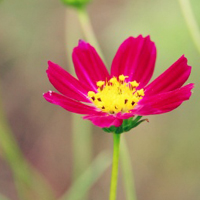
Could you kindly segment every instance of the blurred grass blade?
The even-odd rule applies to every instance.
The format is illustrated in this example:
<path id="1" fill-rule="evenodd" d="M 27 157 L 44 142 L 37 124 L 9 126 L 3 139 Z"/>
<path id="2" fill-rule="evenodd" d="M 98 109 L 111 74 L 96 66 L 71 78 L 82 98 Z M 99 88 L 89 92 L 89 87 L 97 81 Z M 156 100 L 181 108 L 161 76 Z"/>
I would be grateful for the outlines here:
<path id="1" fill-rule="evenodd" d="M 1 120 L 0 125 L 0 147 L 2 151 L 4 159 L 7 161 L 12 171 L 14 180 L 18 194 L 20 198 L 20 200 L 30 200 L 34 199 L 33 200 L 37 198 L 38 200 L 46 198 L 48 198 L 48 200 L 53 200 L 54 198 L 51 190 L 49 186 L 46 182 L 36 170 L 30 166 L 28 162 L 26 161 L 13 136 L 11 132 L 10 131 L 8 126 L 3 126 L 5 125 Z"/>
<path id="2" fill-rule="evenodd" d="M 72 117 L 72 126 L 73 150 L 73 180 L 75 181 L 90 165 L 92 158 L 92 151 L 93 153 L 92 146 L 92 125 L 89 121 L 85 121 L 79 116 L 75 114 L 73 114 Z M 84 152 L 83 150 L 84 147 Z"/>
<path id="3" fill-rule="evenodd" d="M 194 14 L 192 10 L 191 4 L 189 0 L 178 0 L 180 4 L 181 9 L 186 22 L 188 28 L 193 40 L 194 44 L 199 52 L 200 54 L 200 30 Z"/>
<path id="4" fill-rule="evenodd" d="M 67 193 L 62 196 L 59 200 L 82 200 L 82 196 L 83 198 L 87 192 L 92 186 L 101 176 L 105 171 L 111 164 L 112 160 L 111 155 L 106 152 L 103 152 L 99 154 L 92 163 L 90 167 L 78 178 L 67 192 Z"/>
<path id="5" fill-rule="evenodd" d="M 1 193 L 0 196 L 0 200 L 11 200 L 9 199 L 3 195 Z"/>
<path id="6" fill-rule="evenodd" d="M 0 97 L 0 148 L 2 153 L 2 157 L 6 160 L 10 167 L 12 171 L 14 180 L 16 187 L 20 200 L 33 200 L 38 199 L 36 200 L 45 199 L 52 200 L 54 199 L 52 193 L 50 189 L 41 176 L 37 173 L 35 169 L 32 168 L 26 160 L 24 156 L 15 139 L 11 129 L 5 117 L 3 108 L 2 103 Z"/>

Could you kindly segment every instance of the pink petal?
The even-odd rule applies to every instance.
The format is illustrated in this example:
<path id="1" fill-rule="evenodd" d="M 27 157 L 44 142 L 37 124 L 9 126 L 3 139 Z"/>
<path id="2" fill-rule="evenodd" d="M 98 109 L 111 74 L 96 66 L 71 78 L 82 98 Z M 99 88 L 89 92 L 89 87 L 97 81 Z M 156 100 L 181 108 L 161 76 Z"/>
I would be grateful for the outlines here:
<path id="1" fill-rule="evenodd" d="M 112 63 L 111 70 L 111 75 L 114 76 L 118 76 L 122 74 L 129 76 L 129 81 L 135 80 L 140 83 L 139 88 L 144 87 L 149 81 L 152 76 L 154 69 L 156 57 L 156 49 L 155 44 L 151 41 L 149 36 L 145 37 L 145 38 L 140 35 L 136 38 L 132 37 L 130 37 L 123 42 L 119 48 L 116 54 Z"/>
<path id="2" fill-rule="evenodd" d="M 92 115 L 84 116 L 83 119 L 87 119 L 91 121 L 92 121 L 93 124 L 102 128 L 107 128 L 111 126 L 119 127 L 122 124 L 123 120 L 121 119 L 116 118 L 115 116 L 102 113 L 99 115 Z"/>
<path id="3" fill-rule="evenodd" d="M 161 92 L 165 92 L 174 90 L 175 89 L 180 88 L 187 80 L 191 72 L 191 67 L 187 65 L 187 60 L 183 55 L 169 68 L 151 83 L 146 87 L 145 91 L 145 95 L 152 95 L 157 94 Z"/>
<path id="4" fill-rule="evenodd" d="M 81 83 L 58 65 L 53 63 L 54 62 L 49 61 L 48 64 L 49 66 L 47 70 L 47 74 L 50 81 L 55 88 L 61 93 L 69 97 L 70 98 L 80 101 L 86 102 L 90 102 L 90 101 L 87 96 L 87 92 L 90 90 L 82 83 Z"/>
<path id="5" fill-rule="evenodd" d="M 126 113 L 122 113 L 120 112 L 116 114 L 116 117 L 120 119 L 129 119 L 130 117 L 134 117 L 134 114 L 132 112 Z"/>
<path id="6" fill-rule="evenodd" d="M 72 56 L 75 69 L 77 76 L 78 77 L 80 81 L 85 83 L 91 88 L 94 90 L 96 90 L 97 86 L 96 87 L 96 82 L 102 80 L 104 81 L 109 79 L 109 74 L 104 64 L 94 48 L 89 44 L 81 40 L 79 41 L 79 45 L 75 48 L 74 49 Z"/>
<path id="7" fill-rule="evenodd" d="M 160 114 L 168 112 L 176 108 L 180 105 L 181 105 L 183 101 L 185 101 L 189 99 L 191 95 L 191 90 L 194 86 L 194 84 L 192 83 L 177 89 L 176 90 L 163 93 L 155 95 L 156 96 L 148 96 L 143 98 L 138 104 L 137 108 L 134 110 L 132 112 L 137 115 L 145 115 Z"/>
<path id="8" fill-rule="evenodd" d="M 71 112 L 81 114 L 96 114 L 97 112 L 95 107 L 92 107 L 81 103 L 73 100 L 69 98 L 54 92 L 50 91 L 43 95 L 45 99 L 49 102 L 53 104 L 58 105 Z"/>

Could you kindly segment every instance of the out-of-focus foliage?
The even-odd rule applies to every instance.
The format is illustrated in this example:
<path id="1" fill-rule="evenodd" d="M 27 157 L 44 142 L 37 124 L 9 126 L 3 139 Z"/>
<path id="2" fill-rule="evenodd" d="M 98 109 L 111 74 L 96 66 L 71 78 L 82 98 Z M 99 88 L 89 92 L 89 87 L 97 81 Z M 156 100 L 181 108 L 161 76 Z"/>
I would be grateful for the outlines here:
<path id="1" fill-rule="evenodd" d="M 71 186 L 68 190 L 59 200 L 66 200 L 64 199 L 71 200 L 79 200 L 83 199 L 83 197 L 93 185 L 99 178 L 101 176 L 111 163 L 112 159 L 110 153 L 108 152 L 103 152 L 98 155 L 88 168 L 75 182 L 72 187 Z"/>
<path id="2" fill-rule="evenodd" d="M 199 76 L 200 72 L 199 63 L 199 54 L 194 45 L 181 12 L 178 1 L 171 0 L 167 1 L 153 0 L 94 0 L 88 7 L 94 29 L 109 67 L 116 51 L 121 42 L 129 36 L 137 36 L 138 34 L 149 35 L 156 44 L 158 53 L 154 78 L 160 74 L 183 54 L 188 58 L 188 62 L 193 68 L 189 82 L 195 82 L 194 92 L 191 99 L 173 112 L 158 116 L 148 117 L 150 123 L 143 123 L 135 129 L 124 135 L 127 137 L 134 170 L 137 195 L 139 200 L 151 199 L 155 200 L 200 199 L 199 187 L 200 183 L 200 163 L 199 154 L 200 128 L 199 117 L 200 109 L 199 105 L 200 93 Z M 28 160 L 46 177 L 59 197 L 71 184 L 73 160 L 71 126 L 71 114 L 56 106 L 46 103 L 41 94 L 52 88 L 47 79 L 45 71 L 47 67 L 47 60 L 51 60 L 69 70 L 72 48 L 77 45 L 78 40 L 83 38 L 75 11 L 68 9 L 58 1 L 52 0 L 37 0 L 31 1 L 22 0 L 18 1 L 2 1 L 0 5 L 0 83 L 4 107 L 10 124 L 19 144 Z M 11 174 L 8 165 L 1 158 L 0 163 L 0 192 L 12 199 L 16 199 L 16 195 Z M 100 128 L 93 127 L 93 156 L 97 155 L 100 151 L 112 148 L 112 136 L 108 133 L 104 133 Z M 107 198 L 110 181 L 110 171 L 107 171 L 99 181 L 95 184 L 90 193 L 89 199 L 101 200 Z M 200 27 L 200 0 L 190 0 L 197 21 Z M 119 179 L 118 194 L 118 199 L 124 199 L 124 193 L 121 179 Z M 79 139 L 80 148 L 84 149 Z"/>
<path id="3" fill-rule="evenodd" d="M 65 5 L 75 7 L 79 7 L 77 8 L 84 6 L 90 2 L 92 0 L 61 0 Z"/>

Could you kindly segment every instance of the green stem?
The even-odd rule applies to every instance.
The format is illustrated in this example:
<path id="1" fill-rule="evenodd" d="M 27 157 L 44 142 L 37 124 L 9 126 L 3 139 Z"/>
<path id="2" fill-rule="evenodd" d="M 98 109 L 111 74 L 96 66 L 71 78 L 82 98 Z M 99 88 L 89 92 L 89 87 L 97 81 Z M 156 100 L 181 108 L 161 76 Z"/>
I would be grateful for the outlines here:
<path id="1" fill-rule="evenodd" d="M 179 0 L 179 1 L 181 8 L 183 14 L 188 28 L 192 37 L 194 43 L 196 47 L 200 54 L 200 31 L 198 25 L 198 24 L 193 13 L 191 5 L 189 0 Z"/>
<path id="2" fill-rule="evenodd" d="M 127 146 L 126 140 L 124 134 L 121 140 L 121 149 L 120 156 L 122 169 L 124 185 L 125 189 L 126 197 L 127 200 L 136 200 L 136 195 L 134 181 L 133 176 L 134 178 L 133 173 L 131 165 L 131 160 L 129 152 Z"/>
<path id="3" fill-rule="evenodd" d="M 92 125 L 88 120 L 84 121 L 81 117 L 76 114 L 72 114 L 72 142 L 73 160 L 72 185 L 76 183 L 78 179 L 90 165 L 92 158 L 92 144 L 93 146 L 92 139 Z M 70 22 L 69 19 L 75 16 L 70 16 L 73 15 L 74 13 L 70 13 L 70 10 L 66 9 L 66 15 L 65 19 L 66 23 L 65 28 L 65 39 L 66 47 L 67 52 L 71 51 L 72 42 L 73 40 L 72 39 L 74 35 L 71 35 L 72 32 L 69 31 Z M 70 53 L 67 53 L 68 57 L 69 67 L 70 65 L 70 73 L 75 76 L 76 76 L 74 71 L 73 64 L 72 62 Z M 83 200 L 87 199 L 87 193 L 86 191 L 84 197 L 82 194 L 81 199 Z M 88 176 L 89 180 L 91 179 Z M 77 12 L 77 8 L 75 11 Z M 77 15 L 77 13 L 75 13 L 75 15 Z M 78 194 L 81 195 L 81 193 Z"/>
<path id="4" fill-rule="evenodd" d="M 91 43 L 91 45 L 93 45 L 96 49 L 99 54 L 105 63 L 105 60 L 102 53 L 98 43 L 94 32 L 91 24 L 89 16 L 87 12 L 86 7 L 81 7 L 77 9 L 78 13 L 79 20 L 85 37 L 87 41 Z"/>
<path id="5" fill-rule="evenodd" d="M 119 156 L 120 139 L 120 134 L 113 133 L 113 157 L 112 170 L 111 181 L 110 192 L 110 196 L 109 200 L 116 200 L 117 184 L 118 172 Z"/>

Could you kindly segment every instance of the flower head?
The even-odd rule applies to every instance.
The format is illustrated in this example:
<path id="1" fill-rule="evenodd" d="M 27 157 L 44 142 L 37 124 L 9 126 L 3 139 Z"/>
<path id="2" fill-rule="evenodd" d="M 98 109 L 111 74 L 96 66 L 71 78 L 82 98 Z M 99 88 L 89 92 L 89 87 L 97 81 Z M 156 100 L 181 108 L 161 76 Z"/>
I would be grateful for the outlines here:
<path id="1" fill-rule="evenodd" d="M 151 41 L 149 36 L 145 37 L 139 35 L 137 38 L 130 37 L 123 42 L 119 48 L 113 60 L 111 67 L 111 72 L 109 73 L 101 59 L 94 48 L 89 44 L 81 40 L 78 46 L 74 48 L 72 56 L 75 69 L 78 79 L 75 78 L 59 66 L 49 61 L 49 67 L 47 71 L 48 78 L 53 85 L 61 94 L 50 91 L 44 94 L 44 98 L 51 103 L 58 105 L 71 112 L 84 115 L 83 118 L 91 121 L 96 125 L 103 128 L 116 127 L 120 127 L 122 123 L 135 116 L 145 116 L 165 113 L 173 110 L 183 103 L 182 102 L 189 99 L 191 95 L 191 90 L 195 84 L 192 83 L 182 86 L 187 80 L 191 72 L 191 67 L 187 65 L 187 60 L 184 55 L 182 56 L 163 73 L 148 85 L 153 73 L 156 59 L 156 49 L 155 44 Z"/>

